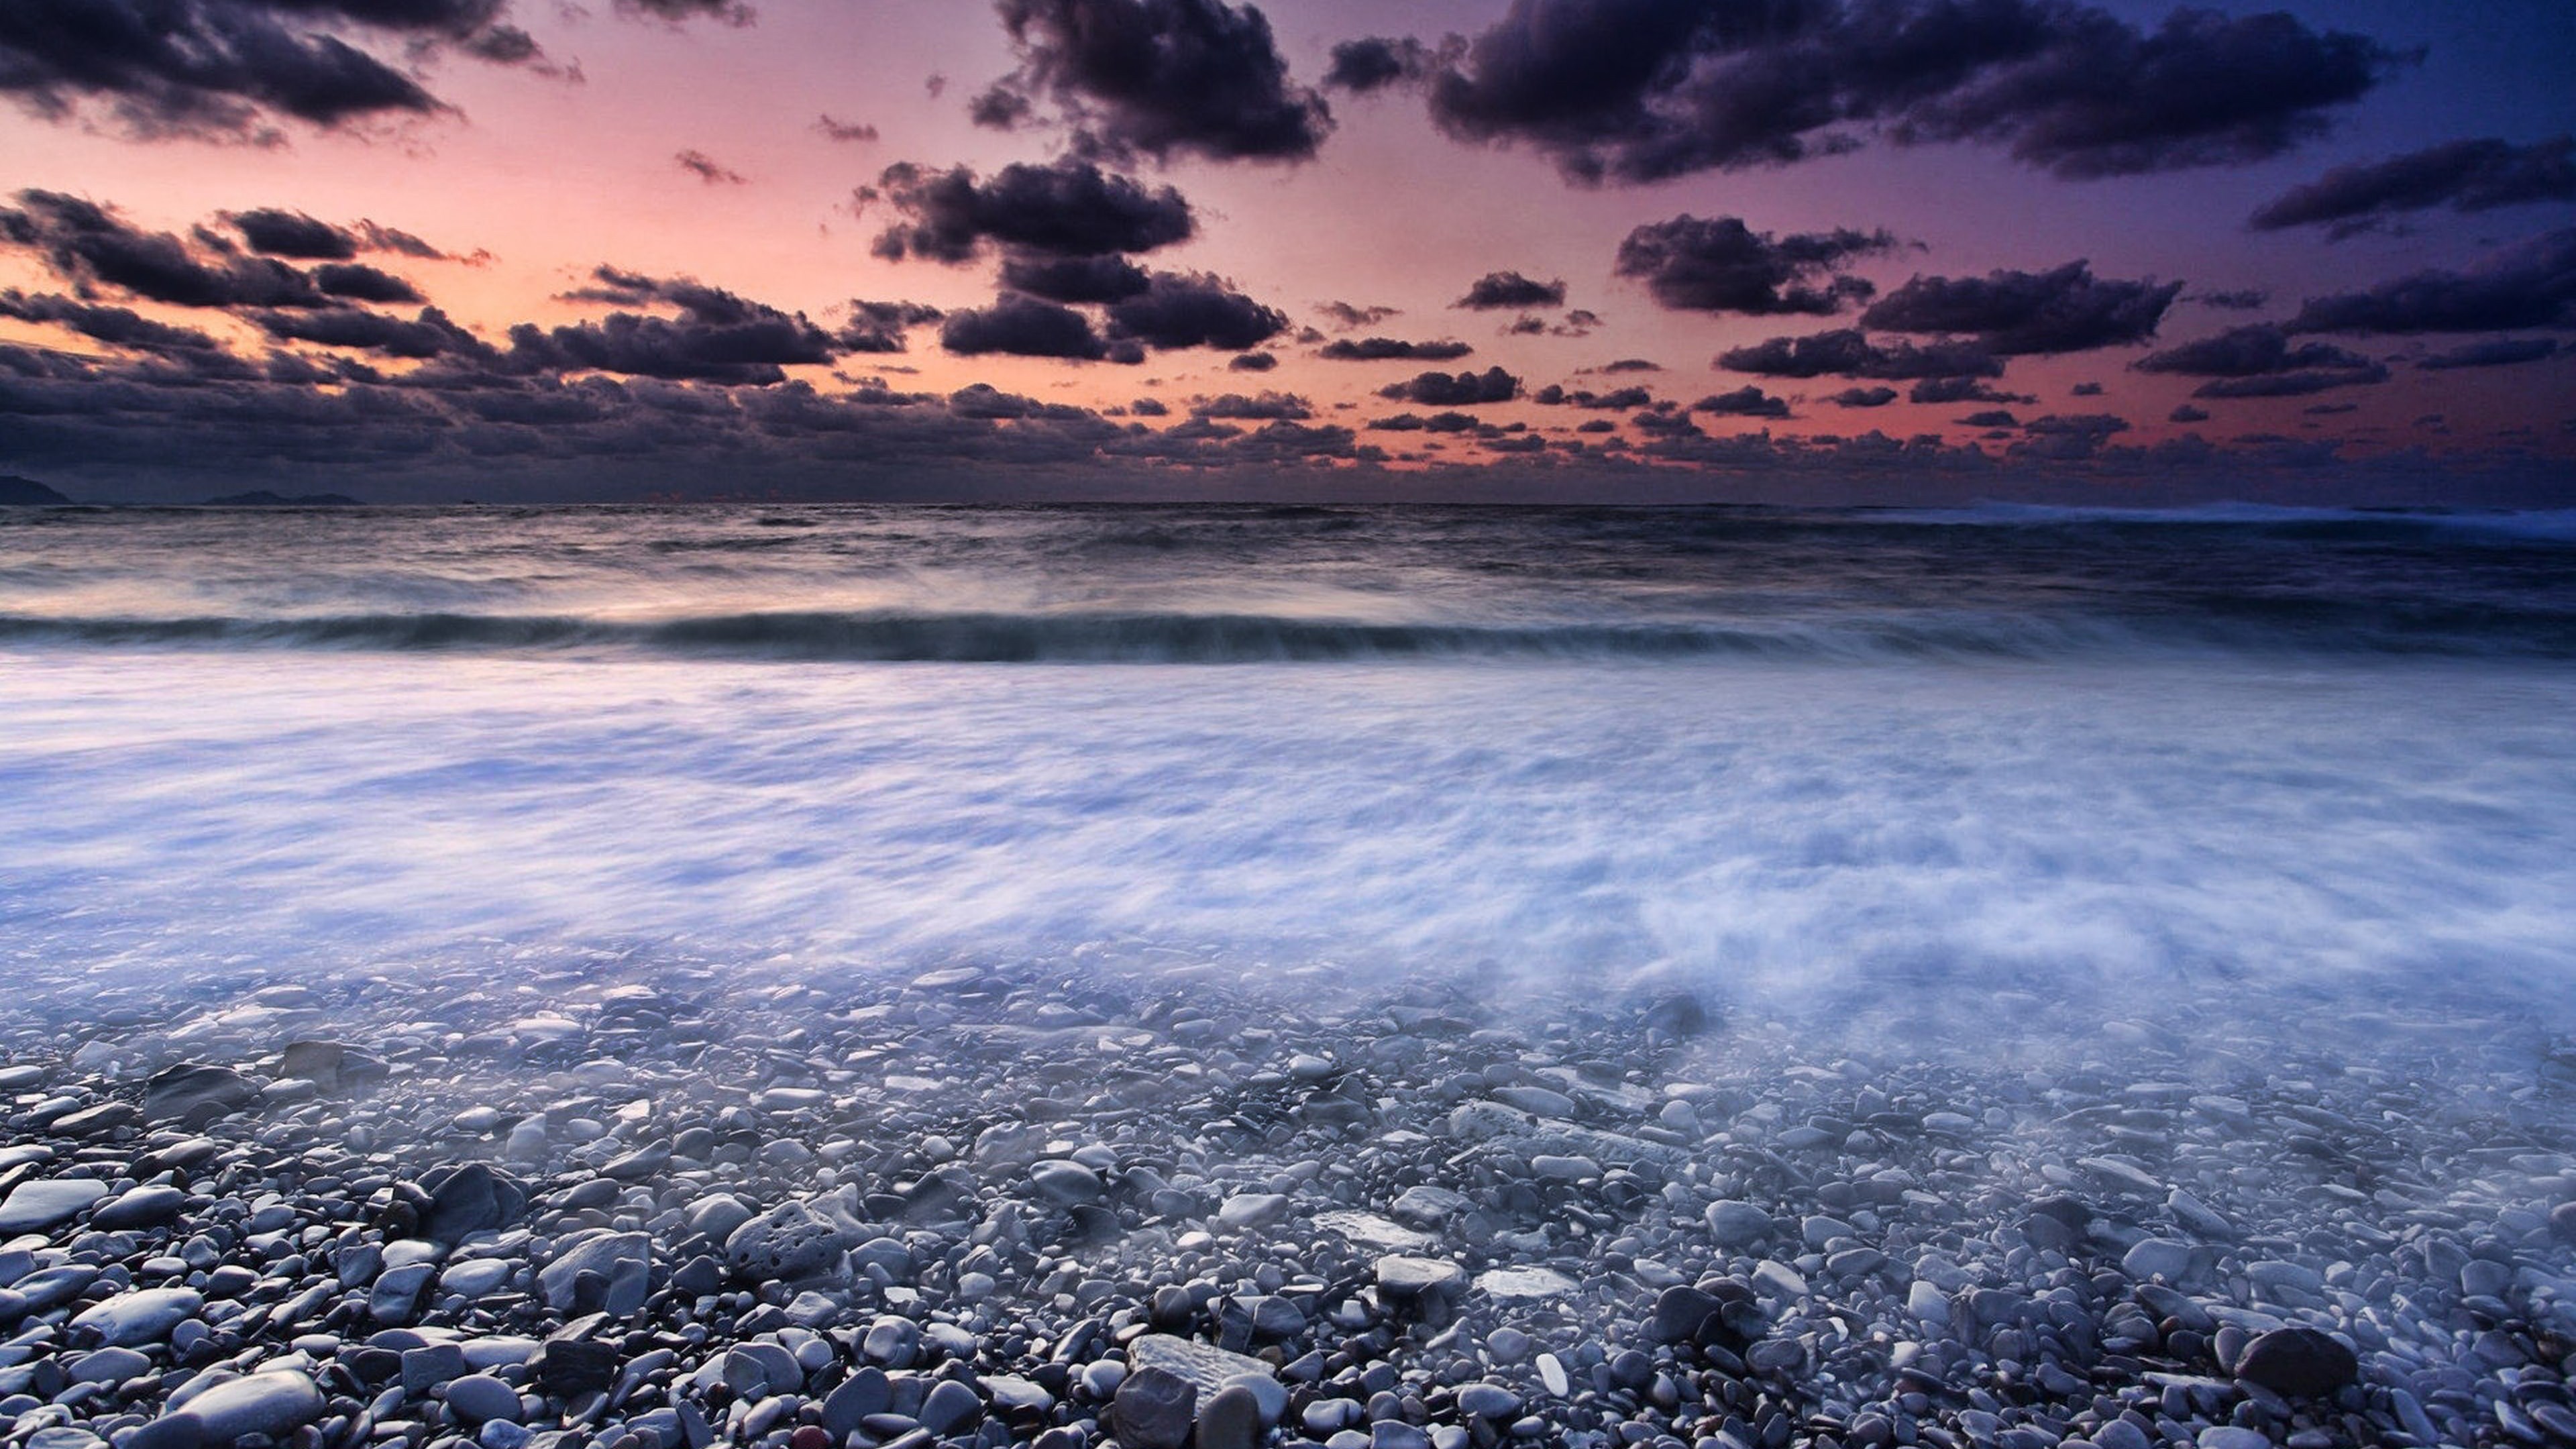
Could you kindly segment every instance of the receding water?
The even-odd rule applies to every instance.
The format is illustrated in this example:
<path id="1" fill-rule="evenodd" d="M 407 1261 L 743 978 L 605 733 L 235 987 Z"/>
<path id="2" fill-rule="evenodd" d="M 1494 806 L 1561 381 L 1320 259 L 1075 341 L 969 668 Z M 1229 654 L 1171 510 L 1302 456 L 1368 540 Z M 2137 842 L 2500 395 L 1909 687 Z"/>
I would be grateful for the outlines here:
<path id="1" fill-rule="evenodd" d="M 373 969 L 430 953 L 677 949 L 783 972 L 909 968 L 927 959 L 1201 959 L 1564 982 L 1652 975 L 1778 1009 L 1971 1022 L 1999 1001 L 2106 999 L 2132 1015 L 2248 982 L 2358 1011 L 2458 993 L 2507 998 L 2554 1022 L 2576 993 L 2576 528 L 2560 515 L 1890 513 L 1684 511 L 727 508 L 681 510 L 27 511 L 0 520 L 0 968 L 32 981 L 103 972 Z"/>

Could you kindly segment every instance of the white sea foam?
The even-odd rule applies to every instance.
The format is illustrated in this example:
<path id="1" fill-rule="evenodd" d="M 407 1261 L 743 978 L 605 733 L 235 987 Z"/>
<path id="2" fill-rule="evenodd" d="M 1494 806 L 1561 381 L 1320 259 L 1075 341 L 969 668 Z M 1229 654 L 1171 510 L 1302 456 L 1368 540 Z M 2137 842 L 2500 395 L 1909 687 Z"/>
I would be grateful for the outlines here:
<path id="1" fill-rule="evenodd" d="M 1480 970 L 1557 980 L 1651 975 L 1766 1008 L 1974 1017 L 2007 988 L 2034 1000 L 2106 998 L 2133 1012 L 2242 979 L 2357 1007 L 2453 991 L 2510 993 L 2545 1018 L 2576 1002 L 2576 676 L 2457 661 L 1896 666 L 1541 662 L 1259 667 L 694 664 L 672 660 L 34 651 L 0 657 L 10 745 L 0 761 L 0 963 L 113 970 L 374 969 L 477 942 L 684 949 L 781 970 L 885 970 L 958 955 L 997 960 L 1178 950 L 1250 967 L 1332 961 L 1360 971 Z"/>

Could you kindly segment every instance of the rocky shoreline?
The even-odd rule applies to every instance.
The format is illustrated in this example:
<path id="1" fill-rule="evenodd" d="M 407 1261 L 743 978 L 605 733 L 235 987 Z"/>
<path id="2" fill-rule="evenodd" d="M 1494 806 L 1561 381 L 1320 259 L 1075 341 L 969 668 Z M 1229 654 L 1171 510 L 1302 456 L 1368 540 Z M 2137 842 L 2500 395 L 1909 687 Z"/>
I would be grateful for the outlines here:
<path id="1" fill-rule="evenodd" d="M 707 965 L 376 971 L 333 982 L 32 982 L 0 1015 L 0 1444 L 34 1449 L 462 1449 L 924 1449 L 936 1445 L 1378 1449 L 2197 1446 L 2576 1444 L 2576 1088 L 2546 1038 L 2503 1017 L 2316 1024 L 2231 1003 L 2047 1034 L 1823 1033 L 1668 990 L 1527 1001 L 1462 978 L 1367 990 L 1300 973 L 1114 972 L 1073 963 L 817 982 Z"/>

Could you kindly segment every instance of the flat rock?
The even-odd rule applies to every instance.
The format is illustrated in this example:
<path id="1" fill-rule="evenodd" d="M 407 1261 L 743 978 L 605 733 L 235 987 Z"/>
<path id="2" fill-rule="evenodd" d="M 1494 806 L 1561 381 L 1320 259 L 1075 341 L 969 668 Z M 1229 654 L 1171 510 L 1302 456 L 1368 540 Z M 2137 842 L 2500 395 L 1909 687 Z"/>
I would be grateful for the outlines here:
<path id="1" fill-rule="evenodd" d="M 1569 1296 L 1579 1292 L 1581 1285 L 1565 1275 L 1545 1267 L 1492 1269 L 1477 1276 L 1473 1284 L 1478 1290 L 1495 1297 L 1510 1299 L 1526 1299 Z"/>
<path id="2" fill-rule="evenodd" d="M 140 1290 L 117 1295 L 74 1316 L 71 1326 L 79 1335 L 108 1346 L 133 1346 L 163 1341 L 178 1323 L 200 1311 L 204 1302 L 202 1295 L 186 1288 Z"/>
<path id="3" fill-rule="evenodd" d="M 1128 1345 L 1127 1358 L 1130 1371 L 1154 1368 L 1189 1381 L 1203 1394 L 1212 1398 L 1234 1379 L 1249 1374 L 1268 1379 L 1274 1377 L 1273 1367 L 1263 1360 L 1177 1336 L 1165 1334 L 1144 1334 Z"/>
<path id="4" fill-rule="evenodd" d="M 1434 1246 L 1437 1241 L 1432 1235 L 1416 1231 L 1386 1217 L 1356 1210 L 1334 1209 L 1316 1213 L 1314 1221 L 1318 1228 L 1335 1233 L 1356 1245 L 1392 1251 L 1417 1251 Z"/>
<path id="5" fill-rule="evenodd" d="M 187 1194 L 177 1187 L 166 1185 L 148 1185 L 137 1187 L 98 1207 L 91 1216 L 91 1226 L 102 1231 L 121 1231 L 155 1226 L 177 1216 L 186 1204 Z"/>
<path id="6" fill-rule="evenodd" d="M 42 1231 L 66 1222 L 106 1197 L 110 1190 L 107 1183 L 87 1178 L 61 1178 L 21 1182 L 0 1205 L 0 1236 Z"/>
<path id="7" fill-rule="evenodd" d="M 206 1442 L 225 1445 L 247 1434 L 261 1434 L 281 1440 L 301 1426 L 322 1418 L 328 1403 L 311 1378 L 297 1371 L 272 1371 L 248 1376 L 216 1385 L 186 1400 L 185 1412 L 197 1421 Z"/>

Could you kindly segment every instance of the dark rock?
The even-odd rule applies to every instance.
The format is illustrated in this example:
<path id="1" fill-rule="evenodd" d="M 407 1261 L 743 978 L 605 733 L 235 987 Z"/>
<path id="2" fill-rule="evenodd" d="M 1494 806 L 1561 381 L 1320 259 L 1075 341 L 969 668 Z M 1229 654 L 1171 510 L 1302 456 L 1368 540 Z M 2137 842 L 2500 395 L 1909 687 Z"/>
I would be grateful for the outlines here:
<path id="1" fill-rule="evenodd" d="M 530 1196 L 523 1185 L 506 1173 L 482 1163 L 470 1163 L 424 1179 L 423 1186 L 430 1194 L 430 1205 L 419 1227 L 420 1236 L 451 1247 L 476 1233 L 496 1230 L 515 1222 L 525 1213 Z"/>
<path id="2" fill-rule="evenodd" d="M 229 1068 L 217 1065 L 182 1064 L 163 1069 L 148 1080 L 143 1105 L 144 1115 L 155 1124 L 174 1124 L 195 1129 L 228 1115 L 256 1099 L 259 1090 L 251 1081 Z"/>
<path id="3" fill-rule="evenodd" d="M 2269 1331 L 2252 1339 L 2234 1365 L 2235 1376 L 2287 1398 L 2324 1396 L 2354 1382 L 2359 1369 L 2354 1351 L 2321 1331 L 2304 1327 L 2291 1327 Z"/>
<path id="4" fill-rule="evenodd" d="M 1192 1431 L 1198 1394 L 1197 1386 L 1175 1374 L 1149 1366 L 1130 1373 L 1121 1384 L 1113 1399 L 1112 1424 L 1119 1442 L 1128 1449 L 1181 1449 Z"/>
<path id="5" fill-rule="evenodd" d="M 614 1383 L 622 1356 L 615 1345 L 589 1340 L 554 1338 L 542 1344 L 527 1365 L 536 1382 L 549 1397 L 569 1399 L 585 1393 L 604 1391 Z"/>
<path id="6" fill-rule="evenodd" d="M 1195 1449 L 1255 1449 L 1263 1441 L 1264 1429 L 1259 1401 L 1250 1389 L 1238 1385 L 1228 1387 L 1211 1397 L 1199 1408 L 1196 1419 Z"/>

